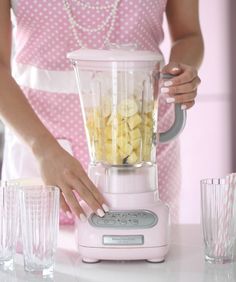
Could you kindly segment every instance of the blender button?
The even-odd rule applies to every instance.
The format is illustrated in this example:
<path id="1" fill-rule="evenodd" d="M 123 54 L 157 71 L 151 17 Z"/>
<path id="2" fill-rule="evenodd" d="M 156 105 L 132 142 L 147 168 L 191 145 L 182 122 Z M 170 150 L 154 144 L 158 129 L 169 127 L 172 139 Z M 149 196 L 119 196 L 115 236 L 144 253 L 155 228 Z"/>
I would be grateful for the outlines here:
<path id="1" fill-rule="evenodd" d="M 132 221 L 133 225 L 135 225 L 139 224 L 139 221 L 137 219 L 133 219 Z"/>
<path id="2" fill-rule="evenodd" d="M 120 224 L 125 225 L 127 224 L 127 221 L 126 220 L 122 220 L 121 219 Z"/>
<path id="3" fill-rule="evenodd" d="M 133 225 L 132 220 L 128 220 L 128 225 L 131 226 Z"/>
<path id="4" fill-rule="evenodd" d="M 104 219 L 97 219 L 95 223 L 98 225 L 103 224 L 104 224 Z"/>
<path id="5" fill-rule="evenodd" d="M 110 220 L 107 222 L 111 225 L 115 224 L 117 222 L 114 220 Z"/>

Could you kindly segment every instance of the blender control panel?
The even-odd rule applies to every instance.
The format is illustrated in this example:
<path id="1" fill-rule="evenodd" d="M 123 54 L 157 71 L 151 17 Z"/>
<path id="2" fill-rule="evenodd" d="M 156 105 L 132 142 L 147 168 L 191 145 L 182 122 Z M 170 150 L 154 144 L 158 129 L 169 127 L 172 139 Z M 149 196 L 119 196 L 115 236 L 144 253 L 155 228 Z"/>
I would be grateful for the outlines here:
<path id="1" fill-rule="evenodd" d="M 137 229 L 150 228 L 157 224 L 158 220 L 158 218 L 156 214 L 150 211 L 146 210 L 132 210 L 126 211 L 122 210 L 124 211 L 110 211 L 106 213 L 104 217 L 100 217 L 95 214 L 92 214 L 89 218 L 89 222 L 92 226 L 102 228 L 106 228 L 127 229 Z"/>

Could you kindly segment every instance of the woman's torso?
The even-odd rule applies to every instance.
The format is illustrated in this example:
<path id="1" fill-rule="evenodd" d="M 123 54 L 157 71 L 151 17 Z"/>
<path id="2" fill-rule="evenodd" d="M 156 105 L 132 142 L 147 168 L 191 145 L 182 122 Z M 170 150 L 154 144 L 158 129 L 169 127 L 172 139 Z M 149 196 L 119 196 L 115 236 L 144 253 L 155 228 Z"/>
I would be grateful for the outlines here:
<path id="1" fill-rule="evenodd" d="M 69 142 L 74 156 L 78 158 L 86 167 L 88 163 L 88 155 L 82 117 L 75 79 L 70 63 L 66 57 L 68 52 L 79 48 L 72 31 L 63 4 L 63 0 L 12 0 L 12 5 L 16 19 L 15 47 L 13 75 L 25 94 L 36 113 L 51 133 L 59 140 L 63 139 Z M 162 25 L 162 20 L 167 0 L 120 0 L 116 21 L 110 37 L 112 43 L 121 44 L 133 43 L 141 49 L 157 51 L 163 38 Z M 84 8 L 76 4 L 78 0 L 67 0 L 71 5 L 74 16 L 79 24 L 90 28 L 98 26 L 110 12 L 96 11 Z M 100 48 L 104 37 L 109 27 L 97 33 L 88 33 L 77 30 L 81 40 L 86 43 L 88 48 Z M 172 123 L 173 117 L 171 106 L 160 101 L 159 116 L 163 117 L 163 122 L 159 122 L 159 129 L 163 131 Z M 94 5 L 98 2 L 102 5 L 109 3 L 114 3 L 114 0 L 82 1 Z"/>
<path id="2" fill-rule="evenodd" d="M 16 19 L 15 24 L 16 30 L 14 43 L 15 47 L 13 75 L 25 94 L 36 113 L 52 134 L 58 139 L 68 140 L 71 145 L 73 154 L 83 162 L 86 168 L 88 161 L 87 148 L 79 99 L 74 76 L 70 63 L 66 57 L 67 52 L 80 48 L 76 41 L 69 22 L 68 17 L 63 5 L 63 0 L 12 0 L 12 6 Z M 133 43 L 140 49 L 157 51 L 163 38 L 162 20 L 167 0 L 120 0 L 115 23 L 110 38 L 111 43 L 122 44 Z M 71 7 L 74 17 L 78 23 L 84 27 L 95 28 L 109 15 L 110 11 L 85 9 L 74 0 L 67 0 Z M 90 33 L 81 31 L 77 28 L 78 35 L 88 48 L 100 48 L 109 28 L 109 24 L 105 29 L 99 32 Z M 159 122 L 159 129 L 164 130 L 172 121 L 172 112 L 169 105 L 161 103 L 159 115 L 164 117 L 169 116 L 163 123 Z M 88 0 L 79 2 L 95 5 L 99 3 L 104 6 L 108 3 L 115 3 L 116 0 Z"/>
<path id="3" fill-rule="evenodd" d="M 66 58 L 66 53 L 79 48 L 69 24 L 62 0 L 11 0 L 13 10 L 16 17 L 15 24 L 16 30 L 15 43 L 13 75 L 27 97 L 32 107 L 46 126 L 65 148 L 73 154 L 86 168 L 89 160 L 79 100 L 76 89 L 74 75 L 69 62 Z M 114 28 L 111 34 L 111 42 L 119 44 L 131 43 L 135 44 L 141 49 L 157 51 L 163 38 L 162 21 L 167 0 L 121 0 Z M 20 141 L 7 130 L 6 137 L 6 145 L 4 150 L 3 179 L 36 177 L 40 175 L 34 158 L 28 148 L 24 148 Z M 175 210 L 179 185 L 179 178 L 178 145 L 175 141 L 169 144 L 158 146 L 159 188 L 161 198 L 171 204 L 172 198 Z M 92 12 L 78 7 L 75 0 L 68 0 L 73 6 L 74 15 L 78 23 L 86 27 L 97 27 L 105 17 L 104 12 Z M 163 131 L 173 123 L 173 108 L 165 103 L 164 99 L 161 99 L 159 105 L 159 130 Z M 90 34 L 78 31 L 78 36 L 90 48 L 100 48 L 107 30 L 98 33 Z M 97 4 L 112 3 L 116 0 L 82 0 L 83 3 Z"/>
<path id="4" fill-rule="evenodd" d="M 68 70 L 71 68 L 66 57 L 67 52 L 80 48 L 75 39 L 69 22 L 68 17 L 63 5 L 63 0 L 56 0 L 40 1 L 34 0 L 30 1 L 24 0 L 12 0 L 12 5 L 16 18 L 16 25 L 17 27 L 15 45 L 16 50 L 15 59 L 16 63 L 31 65 L 42 69 L 53 70 Z M 154 51 L 159 49 L 159 45 L 163 38 L 162 23 L 163 14 L 167 0 L 120 0 L 115 23 L 110 38 L 110 42 L 120 44 L 132 43 L 137 45 L 141 49 L 152 50 Z M 68 0 L 75 19 L 82 27 L 95 28 L 99 26 L 109 14 L 111 10 L 95 10 L 87 8 L 85 9 L 76 2 L 90 3 L 92 5 L 99 3 L 102 5 L 115 2 L 115 0 L 103 0 L 97 1 L 93 0 L 85 1 L 78 1 Z M 76 27 L 78 37 L 90 48 L 100 48 L 109 28 L 110 23 L 105 29 L 99 32 L 90 33 L 81 31 Z"/>

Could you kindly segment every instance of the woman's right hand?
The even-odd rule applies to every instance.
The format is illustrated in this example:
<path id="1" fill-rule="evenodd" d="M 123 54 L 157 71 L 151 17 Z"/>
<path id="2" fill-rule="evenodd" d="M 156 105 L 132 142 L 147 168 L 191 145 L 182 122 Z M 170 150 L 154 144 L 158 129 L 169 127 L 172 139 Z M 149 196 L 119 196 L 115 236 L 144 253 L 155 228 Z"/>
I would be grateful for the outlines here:
<path id="1" fill-rule="evenodd" d="M 10 13 L 11 7 L 9 0 L 0 0 L 0 91 L 0 118 L 6 124 L 29 146 L 39 163 L 42 176 L 45 184 L 58 186 L 61 190 L 61 202 L 62 208 L 66 211 L 72 210 L 81 220 L 85 219 L 85 214 L 74 194 L 73 190 L 77 192 L 83 200 L 85 200 L 92 210 L 100 216 L 104 216 L 104 211 L 108 210 L 105 204 L 105 200 L 94 185 L 90 180 L 79 162 L 69 154 L 61 147 L 42 123 L 27 100 L 21 89 L 11 75 L 11 47 L 12 29 Z"/>
<path id="2" fill-rule="evenodd" d="M 82 221 L 86 221 L 86 216 L 76 197 L 75 196 L 73 191 L 76 191 L 79 195 L 98 216 L 103 217 L 109 209 L 104 198 L 89 178 L 87 174 L 84 170 L 80 162 L 73 157 L 67 152 L 58 144 L 50 147 L 50 150 L 46 150 L 45 154 L 40 153 L 40 157 L 38 157 L 41 173 L 43 179 L 45 184 L 49 185 L 53 185 L 59 187 L 61 191 L 61 206 L 63 210 L 67 213 L 71 211 L 79 217 Z"/>

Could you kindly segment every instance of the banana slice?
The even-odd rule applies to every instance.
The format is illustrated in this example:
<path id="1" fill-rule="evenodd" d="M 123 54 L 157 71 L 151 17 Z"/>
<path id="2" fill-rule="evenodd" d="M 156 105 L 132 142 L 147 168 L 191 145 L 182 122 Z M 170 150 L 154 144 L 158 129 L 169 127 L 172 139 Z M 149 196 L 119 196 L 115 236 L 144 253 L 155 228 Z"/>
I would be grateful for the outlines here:
<path id="1" fill-rule="evenodd" d="M 138 114 L 136 114 L 134 115 L 128 119 L 128 124 L 131 130 L 135 129 L 134 128 L 142 123 L 142 119 L 140 115 Z"/>
<path id="2" fill-rule="evenodd" d="M 133 129 L 135 130 L 129 131 L 130 140 L 138 139 L 141 138 L 142 135 L 140 129 L 138 128 Z"/>
<path id="3" fill-rule="evenodd" d="M 134 151 L 128 156 L 127 161 L 127 163 L 130 164 L 134 164 L 138 161 L 138 157 L 136 153 Z"/>
<path id="4" fill-rule="evenodd" d="M 110 164 L 117 165 L 122 164 L 122 160 L 119 154 L 118 155 L 118 151 L 117 153 L 113 154 L 115 153 L 110 153 L 106 155 L 106 161 Z"/>
<path id="5" fill-rule="evenodd" d="M 138 112 L 138 107 L 137 102 L 133 99 L 126 99 L 122 101 L 121 101 L 118 107 L 118 113 L 123 117 L 130 117 L 134 115 Z"/>
<path id="6" fill-rule="evenodd" d="M 151 128 L 152 128 L 153 124 L 153 122 L 152 118 L 148 117 L 148 116 L 146 113 L 143 118 L 144 124 L 145 125 Z"/>
<path id="7" fill-rule="evenodd" d="M 141 139 L 139 138 L 140 139 L 135 139 L 130 141 L 130 143 L 133 149 L 135 150 L 140 149 L 141 145 Z"/>
<path id="8" fill-rule="evenodd" d="M 153 111 L 154 109 L 154 101 L 144 101 L 143 104 L 143 109 L 144 113 L 149 113 Z"/>
<path id="9" fill-rule="evenodd" d="M 118 127 L 119 119 L 117 115 L 115 114 L 111 114 L 108 119 L 106 124 L 107 126 L 111 126 L 116 128 Z"/>
<path id="10" fill-rule="evenodd" d="M 111 97 L 109 96 L 105 96 L 103 97 L 102 98 L 102 108 L 101 110 L 103 117 L 108 117 L 111 113 Z"/>

